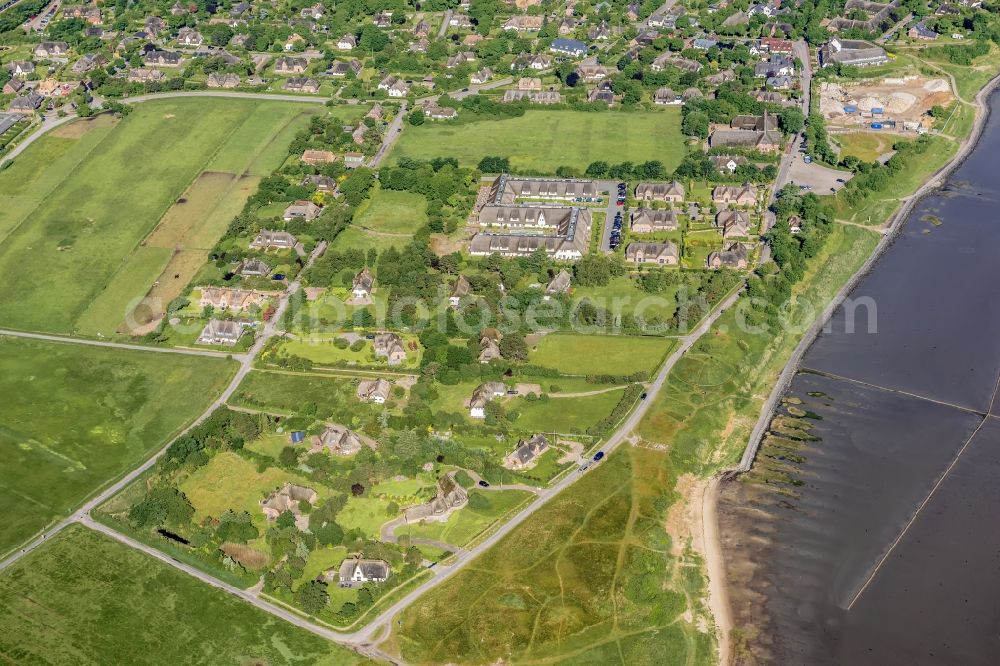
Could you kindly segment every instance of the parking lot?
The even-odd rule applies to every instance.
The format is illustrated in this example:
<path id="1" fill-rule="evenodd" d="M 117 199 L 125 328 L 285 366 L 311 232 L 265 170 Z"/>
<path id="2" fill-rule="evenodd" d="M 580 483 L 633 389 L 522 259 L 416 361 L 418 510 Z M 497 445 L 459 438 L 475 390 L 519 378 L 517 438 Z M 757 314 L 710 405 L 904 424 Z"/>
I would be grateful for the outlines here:
<path id="1" fill-rule="evenodd" d="M 608 192 L 608 201 L 605 209 L 606 217 L 602 233 L 600 248 L 603 251 L 612 251 L 618 247 L 623 235 L 622 231 L 625 215 L 624 201 L 627 197 L 628 185 L 624 184 L 624 189 L 620 187 L 621 183 L 617 181 L 597 181 L 599 190 Z M 618 205 L 618 201 L 622 201 L 622 205 Z M 620 213 L 621 218 L 617 218 Z"/>
<path id="2" fill-rule="evenodd" d="M 832 193 L 842 188 L 853 175 L 851 172 L 834 169 L 814 162 L 807 164 L 802 153 L 796 152 L 793 157 L 788 174 L 788 181 L 798 186 L 804 190 L 812 191 L 819 195 Z"/>

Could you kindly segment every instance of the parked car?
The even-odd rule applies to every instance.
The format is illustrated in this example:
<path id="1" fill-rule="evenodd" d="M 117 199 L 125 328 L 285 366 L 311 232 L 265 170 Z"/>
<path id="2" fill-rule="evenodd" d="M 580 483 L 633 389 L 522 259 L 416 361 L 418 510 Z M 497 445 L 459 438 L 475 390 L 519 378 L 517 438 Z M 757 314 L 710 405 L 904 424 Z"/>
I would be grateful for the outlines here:
<path id="1" fill-rule="evenodd" d="M 481 487 L 486 488 L 490 487 L 490 485 L 487 481 L 483 480 L 479 480 L 478 485 Z"/>
<path id="2" fill-rule="evenodd" d="M 600 461 L 605 455 L 603 451 L 599 451 L 594 455 L 593 460 L 595 462 Z"/>
<path id="3" fill-rule="evenodd" d="M 645 400 L 648 396 L 648 394 L 647 392 L 643 392 L 640 397 L 641 400 Z"/>

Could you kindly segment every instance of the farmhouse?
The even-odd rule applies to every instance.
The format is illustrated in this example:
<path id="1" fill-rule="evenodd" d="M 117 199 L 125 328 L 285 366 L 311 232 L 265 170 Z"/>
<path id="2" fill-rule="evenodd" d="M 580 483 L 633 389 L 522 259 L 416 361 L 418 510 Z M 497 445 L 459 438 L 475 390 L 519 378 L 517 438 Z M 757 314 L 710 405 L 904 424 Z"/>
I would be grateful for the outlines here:
<path id="1" fill-rule="evenodd" d="M 756 187 L 748 182 L 740 186 L 722 185 L 715 187 L 712 192 L 712 199 L 715 204 L 733 204 L 741 206 L 751 206 L 757 203 L 758 195 L 758 191 Z"/>
<path id="2" fill-rule="evenodd" d="M 608 74 L 608 69 L 604 66 L 598 63 L 596 58 L 587 58 L 580 63 L 577 70 L 578 75 L 585 81 L 591 82 L 604 80 Z"/>
<path id="3" fill-rule="evenodd" d="M 748 267 L 748 254 L 745 246 L 741 243 L 734 243 L 726 249 L 722 251 L 715 251 L 709 254 L 707 260 L 707 266 L 711 269 L 727 268 L 744 269 Z"/>
<path id="4" fill-rule="evenodd" d="M 561 269 L 557 275 L 553 277 L 546 287 L 544 294 L 544 299 L 548 300 L 554 295 L 563 294 L 568 293 L 571 286 L 571 273 L 565 269 Z"/>
<path id="5" fill-rule="evenodd" d="M 468 63 L 475 62 L 476 60 L 476 56 L 473 52 L 468 51 L 464 52 L 460 52 L 448 58 L 446 62 L 446 69 L 453 69 Z"/>
<path id="6" fill-rule="evenodd" d="M 211 319 L 203 329 L 200 335 L 196 341 L 196 344 L 207 345 L 220 345 L 231 346 L 236 344 L 242 335 L 243 327 L 240 323 L 233 321 Z"/>
<path id="7" fill-rule="evenodd" d="M 781 136 L 779 132 L 771 130 L 765 131 L 733 129 L 729 130 L 714 130 L 709 138 L 709 147 L 749 148 L 764 153 L 774 153 L 780 149 L 781 141 Z"/>
<path id="8" fill-rule="evenodd" d="M 107 63 L 107 58 L 102 54 L 95 54 L 86 54 L 75 63 L 71 69 L 71 71 L 78 74 L 89 71 L 97 66 L 101 66 Z"/>
<path id="9" fill-rule="evenodd" d="M 730 123 L 730 127 L 737 130 L 758 131 L 768 131 L 777 130 L 777 122 L 774 116 L 765 111 L 763 115 L 759 116 L 753 115 L 738 115 L 734 117 Z"/>
<path id="10" fill-rule="evenodd" d="M 630 227 L 631 231 L 635 233 L 653 233 L 663 231 L 673 231 L 678 229 L 678 220 L 676 212 L 672 210 L 657 210 L 641 208 L 634 211 L 631 216 Z"/>
<path id="11" fill-rule="evenodd" d="M 230 89 L 238 87 L 240 83 L 240 77 L 235 74 L 227 74 L 213 73 L 208 76 L 206 84 L 209 88 L 223 88 Z"/>
<path id="12" fill-rule="evenodd" d="M 286 207 L 283 213 L 283 218 L 286 222 L 298 219 L 308 221 L 314 220 L 321 212 L 321 207 L 310 201 L 304 200 L 298 200 Z"/>
<path id="13" fill-rule="evenodd" d="M 254 249 L 264 250 L 273 249 L 291 249 L 295 247 L 297 243 L 297 239 L 290 233 L 283 231 L 277 231 L 264 229 L 260 231 L 249 246 Z"/>
<path id="14" fill-rule="evenodd" d="M 469 252 L 474 256 L 484 256 L 497 253 L 503 256 L 527 256 L 541 248 L 555 260 L 575 260 L 584 256 L 589 248 L 592 215 L 589 209 L 562 207 L 535 207 L 525 206 L 509 207 L 487 206 L 480 213 L 480 226 L 499 227 L 509 231 L 502 233 L 482 232 L 475 235 L 469 243 Z M 521 229 L 539 230 L 544 233 L 518 233 Z"/>
<path id="15" fill-rule="evenodd" d="M 364 157 L 362 153 L 352 152 L 348 152 L 343 155 L 346 168 L 351 168 L 351 169 L 363 166 L 364 161 Z"/>
<path id="16" fill-rule="evenodd" d="M 325 450 L 338 455 L 354 455 L 360 451 L 363 443 L 359 435 L 342 425 L 328 422 L 321 434 L 311 438 L 311 453 L 318 453 Z"/>
<path id="17" fill-rule="evenodd" d="M 366 299 L 371 295 L 374 279 L 372 274 L 367 266 L 354 276 L 352 283 L 352 295 L 354 299 L 359 300 Z"/>
<path id="18" fill-rule="evenodd" d="M 507 205 L 513 205 L 517 199 L 534 199 L 563 201 L 586 200 L 599 196 L 599 190 L 595 183 L 589 180 L 561 179 L 524 179 L 512 177 L 507 174 L 503 174 L 493 181 L 488 197 L 488 202 L 496 206 Z"/>
<path id="19" fill-rule="evenodd" d="M 13 76 L 20 77 L 25 77 L 34 72 L 36 68 L 34 63 L 30 61 L 15 61 L 7 65 Z"/>
<path id="20" fill-rule="evenodd" d="M 424 109 L 425 114 L 433 120 L 451 120 L 457 117 L 457 110 L 451 107 L 429 106 Z"/>
<path id="21" fill-rule="evenodd" d="M 338 61 L 333 63 L 327 73 L 331 77 L 339 78 L 346 77 L 348 73 L 352 73 L 356 76 L 360 74 L 362 70 L 362 64 L 358 59 L 353 59 L 349 61 Z"/>
<path id="22" fill-rule="evenodd" d="M 608 81 L 602 81 L 599 85 L 588 92 L 587 98 L 588 102 L 602 102 L 610 107 L 615 103 L 616 97 Z"/>
<path id="23" fill-rule="evenodd" d="M 681 96 L 676 94 L 670 87 L 662 87 L 657 89 L 654 95 L 654 103 L 658 105 L 677 105 L 681 104 L 682 100 Z"/>
<path id="24" fill-rule="evenodd" d="M 673 242 L 667 241 L 660 243 L 634 242 L 629 244 L 625 253 L 625 259 L 630 262 L 640 264 L 649 263 L 663 265 L 678 265 L 679 255 L 677 247 Z"/>
<path id="25" fill-rule="evenodd" d="M 501 382 L 486 382 L 478 386 L 474 391 L 470 400 L 470 416 L 473 418 L 485 418 L 485 407 L 488 402 L 495 398 L 506 394 L 506 386 Z"/>
<path id="26" fill-rule="evenodd" d="M 148 68 L 136 68 L 129 71 L 126 79 L 131 82 L 137 82 L 141 83 L 152 82 L 158 82 L 164 80 L 165 76 L 161 70 Z"/>
<path id="27" fill-rule="evenodd" d="M 325 150 L 320 150 L 308 149 L 303 152 L 301 159 L 302 162 L 311 165 L 331 163 L 336 161 L 337 157 L 333 152 Z"/>
<path id="28" fill-rule="evenodd" d="M 9 106 L 9 111 L 13 113 L 24 115 L 29 115 L 33 113 L 40 107 L 44 100 L 44 98 L 32 89 L 27 94 L 16 98 L 12 100 Z"/>
<path id="29" fill-rule="evenodd" d="M 750 224 L 750 217 L 748 211 L 725 209 L 717 213 L 715 221 L 716 228 L 720 231 L 724 239 L 735 237 L 747 237 Z"/>
<path id="30" fill-rule="evenodd" d="M 185 46 L 200 46 L 204 40 L 203 36 L 197 31 L 192 28 L 187 27 L 183 27 L 178 31 L 177 40 L 178 43 Z"/>
<path id="31" fill-rule="evenodd" d="M 546 451 L 549 447 L 548 441 L 542 434 L 536 434 L 528 440 L 520 440 L 516 449 L 504 459 L 504 466 L 514 470 L 531 469 L 537 462 L 537 457 Z"/>
<path id="32" fill-rule="evenodd" d="M 390 565 L 385 560 L 363 559 L 355 558 L 344 560 L 340 566 L 338 577 L 341 585 L 347 587 L 369 582 L 381 583 L 388 579 L 390 572 Z"/>
<path id="33" fill-rule="evenodd" d="M 484 364 L 501 357 L 501 353 L 499 347 L 499 343 L 502 338 L 500 331 L 495 328 L 484 328 L 480 335 L 480 353 L 478 358 L 479 362 Z"/>
<path id="34" fill-rule="evenodd" d="M 908 37 L 912 39 L 928 40 L 929 41 L 936 40 L 939 36 L 939 34 L 933 30 L 929 29 L 924 23 L 918 22 L 909 28 L 907 32 Z"/>
<path id="35" fill-rule="evenodd" d="M 825 67 L 839 64 L 860 67 L 881 65 L 888 62 L 888 57 L 884 49 L 870 42 L 863 40 L 851 40 L 835 38 L 819 49 L 818 56 L 821 67 Z"/>
<path id="36" fill-rule="evenodd" d="M 387 75 L 378 85 L 378 89 L 386 91 L 388 96 L 396 98 L 405 97 L 409 90 L 409 85 L 397 76 L 393 75 Z"/>
<path id="37" fill-rule="evenodd" d="M 306 529 L 308 525 L 308 516 L 301 511 L 300 502 L 304 501 L 314 506 L 318 498 L 317 493 L 310 488 L 289 483 L 271 493 L 265 500 L 261 500 L 262 510 L 267 520 L 271 521 L 275 520 L 283 513 L 287 511 L 292 513 L 295 517 L 295 524 L 300 529 Z"/>
<path id="38" fill-rule="evenodd" d="M 376 335 L 373 344 L 373 350 L 376 356 L 382 358 L 386 358 L 390 366 L 402 364 L 406 359 L 406 352 L 402 344 L 402 340 L 398 334 L 391 332 L 384 332 Z"/>
<path id="39" fill-rule="evenodd" d="M 646 201 L 684 202 L 685 192 L 683 185 L 677 181 L 673 181 L 669 183 L 640 183 L 636 188 L 635 193 L 636 199 Z"/>
<path id="40" fill-rule="evenodd" d="M 485 67 L 471 76 L 470 81 L 473 85 L 480 85 L 486 83 L 493 75 L 493 71 L 490 67 Z"/>
<path id="41" fill-rule="evenodd" d="M 391 394 L 392 383 L 382 378 L 372 380 L 364 380 L 359 383 L 357 391 L 357 396 L 361 401 L 379 404 L 384 404 Z"/>
<path id="42" fill-rule="evenodd" d="M 337 41 L 337 49 L 344 51 L 349 51 L 355 48 L 357 44 L 357 38 L 352 34 L 346 34 Z"/>
<path id="43" fill-rule="evenodd" d="M 265 303 L 270 294 L 254 290 L 248 290 L 226 287 L 202 287 L 199 303 L 202 307 L 211 306 L 215 309 L 223 311 L 229 310 L 234 311 L 242 311 L 254 307 L 259 307 Z"/>
<path id="44" fill-rule="evenodd" d="M 468 15 L 457 13 L 453 13 L 449 21 L 449 26 L 461 29 L 469 29 L 473 27 L 471 20 Z"/>

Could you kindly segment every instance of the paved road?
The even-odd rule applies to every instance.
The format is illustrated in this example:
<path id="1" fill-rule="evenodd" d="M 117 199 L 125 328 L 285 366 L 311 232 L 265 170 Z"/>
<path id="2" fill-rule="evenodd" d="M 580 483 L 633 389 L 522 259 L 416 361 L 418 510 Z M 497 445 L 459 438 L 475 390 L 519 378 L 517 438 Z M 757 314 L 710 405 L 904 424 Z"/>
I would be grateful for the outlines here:
<path id="1" fill-rule="evenodd" d="M 445 13 L 441 26 L 437 34 L 437 39 L 443 38 L 447 32 L 449 25 L 449 23 L 453 13 L 453 9 L 448 9 Z"/>
<path id="2" fill-rule="evenodd" d="M 911 13 L 889 28 L 886 32 L 876 39 L 876 43 L 883 44 L 895 33 L 901 28 L 909 23 L 909 21 L 913 19 L 913 14 Z"/>
<path id="3" fill-rule="evenodd" d="M 402 126 L 407 110 L 407 104 L 404 100 L 397 114 L 390 123 L 387 128 L 381 145 L 376 153 L 369 161 L 368 165 L 372 168 L 378 167 L 398 138 L 402 130 Z"/>
<path id="4" fill-rule="evenodd" d="M 90 511 L 112 497 L 155 464 L 166 452 L 172 443 L 208 418 L 215 410 L 222 406 L 235 391 L 252 368 L 253 361 L 276 331 L 276 327 L 288 305 L 290 295 L 296 293 L 301 283 L 297 280 L 291 283 L 280 300 L 273 317 L 264 326 L 261 334 L 248 352 L 241 359 L 239 368 L 226 388 L 197 419 L 140 466 L 103 490 L 86 502 L 74 513 L 45 531 L 21 549 L 14 552 L 0 562 L 0 572 L 45 542 L 46 537 L 56 534 L 68 525 L 82 520 L 89 515 Z M 325 251 L 325 242 L 318 245 L 307 262 L 303 272 Z M 74 338 L 66 338 L 60 341 L 88 344 L 94 344 L 93 341 L 78 340 Z"/>
<path id="5" fill-rule="evenodd" d="M 149 346 L 72 337 L 27 332 L 14 330 L 0 329 L 0 337 L 13 337 L 39 340 L 51 342 L 76 344 L 139 351 L 220 358 L 232 358 L 241 362 L 245 355 L 220 351 L 185 349 L 177 348 Z"/>
<path id="6" fill-rule="evenodd" d="M 613 221 L 617 212 L 621 211 L 624 219 L 626 212 L 625 206 L 620 208 L 617 205 L 617 186 L 620 181 L 603 180 L 596 182 L 599 190 L 608 192 L 606 205 L 604 209 L 605 213 L 605 220 L 600 243 L 600 250 L 606 252 L 611 252 L 610 241 Z"/>

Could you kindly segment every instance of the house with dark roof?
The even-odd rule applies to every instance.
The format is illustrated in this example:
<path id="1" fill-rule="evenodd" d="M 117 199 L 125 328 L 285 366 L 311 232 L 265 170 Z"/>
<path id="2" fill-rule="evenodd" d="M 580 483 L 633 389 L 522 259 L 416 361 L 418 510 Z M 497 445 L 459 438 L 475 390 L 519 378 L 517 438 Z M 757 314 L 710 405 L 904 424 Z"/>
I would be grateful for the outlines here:
<path id="1" fill-rule="evenodd" d="M 715 225 L 724 239 L 735 237 L 746 237 L 749 232 L 749 228 L 751 223 L 749 213 L 745 211 L 739 210 L 726 209 L 718 212 L 715 221 Z"/>
<path id="2" fill-rule="evenodd" d="M 587 53 L 588 49 L 586 44 L 578 40 L 562 38 L 558 38 L 553 40 L 550 46 L 550 51 L 554 53 L 576 57 L 581 57 Z"/>
<path id="3" fill-rule="evenodd" d="M 352 284 L 352 297 L 356 300 L 361 300 L 369 298 L 372 292 L 374 279 L 370 269 L 366 266 L 353 277 Z"/>
<path id="4" fill-rule="evenodd" d="M 543 298 L 548 300 L 555 295 L 568 293 L 571 286 L 572 277 L 570 272 L 565 269 L 561 269 L 546 286 Z"/>
<path id="5" fill-rule="evenodd" d="M 376 357 L 385 358 L 390 366 L 399 365 L 405 361 L 407 356 L 400 336 L 393 332 L 384 332 L 376 335 L 373 341 L 373 350 Z"/>
<path id="6" fill-rule="evenodd" d="M 206 325 L 197 339 L 195 344 L 204 345 L 216 345 L 233 346 L 238 342 L 243 333 L 243 325 L 235 321 L 211 319 Z"/>
<path id="7" fill-rule="evenodd" d="M 708 255 L 707 262 L 707 267 L 711 269 L 729 268 L 734 269 L 745 269 L 748 265 L 748 255 L 746 247 L 741 243 L 734 243 L 724 250 L 720 251 L 714 251 Z"/>
<path id="8" fill-rule="evenodd" d="M 297 243 L 296 237 L 287 232 L 263 229 L 256 236 L 250 244 L 251 248 L 260 250 L 277 249 L 291 249 L 295 247 Z"/>
<path id="9" fill-rule="evenodd" d="M 485 418 L 485 407 L 487 403 L 496 398 L 506 394 L 506 386 L 501 382 L 496 381 L 482 383 L 475 389 L 469 403 L 471 418 Z"/>
<path id="10" fill-rule="evenodd" d="M 360 382 L 356 393 L 359 400 L 377 404 L 384 404 L 390 395 L 392 387 L 392 383 L 382 377 L 374 380 L 364 380 Z"/>
<path id="11" fill-rule="evenodd" d="M 537 463 L 537 458 L 549 448 L 549 444 L 547 438 L 543 435 L 537 434 L 527 440 L 520 440 L 517 447 L 504 460 L 504 466 L 513 470 L 523 470 L 533 468 Z"/>
<path id="12" fill-rule="evenodd" d="M 285 221 L 300 220 L 311 221 L 318 217 L 322 208 L 311 201 L 305 200 L 299 200 L 292 203 L 285 208 L 282 216 Z"/>
<path id="13" fill-rule="evenodd" d="M 669 183 L 641 183 L 636 186 L 635 193 L 635 197 L 640 200 L 649 201 L 683 202 L 685 197 L 685 190 L 682 184 L 676 180 Z"/>
<path id="14" fill-rule="evenodd" d="M 676 212 L 672 210 L 657 210 L 644 208 L 634 209 L 631 214 L 630 225 L 630 230 L 635 233 L 654 233 L 664 231 L 676 231 L 679 227 L 678 219 Z"/>

